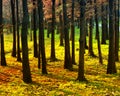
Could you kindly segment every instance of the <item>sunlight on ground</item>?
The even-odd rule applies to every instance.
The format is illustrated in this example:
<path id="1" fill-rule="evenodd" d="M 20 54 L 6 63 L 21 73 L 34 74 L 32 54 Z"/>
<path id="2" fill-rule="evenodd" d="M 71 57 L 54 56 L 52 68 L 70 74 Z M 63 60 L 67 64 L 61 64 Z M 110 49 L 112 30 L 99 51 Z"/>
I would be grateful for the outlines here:
<path id="1" fill-rule="evenodd" d="M 49 61 L 50 53 L 50 38 L 45 38 L 46 55 L 47 59 L 47 65 L 48 75 L 42 75 L 41 73 L 41 69 L 37 69 L 37 62 L 38 64 L 37 58 L 33 58 L 33 43 L 29 41 L 29 60 L 31 68 L 31 71 L 33 83 L 31 84 L 25 84 L 22 80 L 22 67 L 20 62 L 16 62 L 16 59 L 11 57 L 12 43 L 12 35 L 5 35 L 5 46 L 7 62 L 8 66 L 4 67 L 0 66 L 0 96 L 120 96 L 120 62 L 116 62 L 117 68 L 117 74 L 111 75 L 106 74 L 106 69 L 108 54 L 108 45 L 102 45 L 102 52 L 104 64 L 102 65 L 99 64 L 98 57 L 97 58 L 93 58 L 88 55 L 88 51 L 86 49 L 85 56 L 85 77 L 87 78 L 88 82 L 88 83 L 76 81 L 77 75 L 78 65 L 79 51 L 76 50 L 76 55 L 75 56 L 77 65 L 74 65 L 74 71 L 71 72 L 63 68 L 64 61 L 64 47 L 60 47 L 59 44 L 59 35 L 56 35 L 56 41 L 55 46 L 56 52 L 56 56 L 59 60 L 55 62 L 51 62 Z M 94 39 L 94 50 L 96 56 L 98 54 L 96 41 Z M 78 37 L 75 37 L 77 38 L 75 44 L 76 49 L 79 47 Z"/>

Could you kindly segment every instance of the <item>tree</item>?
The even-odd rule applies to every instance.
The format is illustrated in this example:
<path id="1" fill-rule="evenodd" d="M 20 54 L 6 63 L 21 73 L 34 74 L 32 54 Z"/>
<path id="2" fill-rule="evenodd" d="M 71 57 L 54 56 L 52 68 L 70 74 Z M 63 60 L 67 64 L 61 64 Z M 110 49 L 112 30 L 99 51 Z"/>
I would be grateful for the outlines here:
<path id="1" fill-rule="evenodd" d="M 115 61 L 119 61 L 119 56 L 118 52 L 119 50 L 119 0 L 115 0 L 115 4 L 114 2 L 115 6 L 114 4 L 115 9 L 114 7 L 115 13 Z"/>
<path id="2" fill-rule="evenodd" d="M 72 0 L 72 4 L 71 15 L 71 33 L 72 47 L 72 64 L 75 64 L 75 43 L 74 45 L 75 41 L 75 33 L 74 20 L 74 0 Z"/>
<path id="3" fill-rule="evenodd" d="M 0 57 L 1 61 L 0 59 L 1 63 L 1 65 L 4 66 L 8 65 L 6 63 L 6 62 L 4 48 L 4 41 L 3 28 L 3 19 L 2 15 L 3 17 L 2 10 L 2 2 L 4 1 L 0 0 L 0 49 L 1 47 L 0 52 L 1 52 L 0 55 L 1 59 Z"/>
<path id="4" fill-rule="evenodd" d="M 23 6 L 22 5 L 23 9 L 23 13 L 22 28 L 21 36 L 22 44 L 22 61 L 23 75 L 23 81 L 27 83 L 31 83 L 32 81 L 31 76 L 29 63 L 28 54 L 28 44 L 27 39 L 28 27 L 28 23 L 29 19 L 28 15 L 27 0 L 22 0 Z"/>
<path id="5" fill-rule="evenodd" d="M 47 74 L 46 64 L 47 62 L 46 63 L 45 49 L 44 36 L 44 32 L 43 19 L 43 4 L 42 0 L 37 0 L 38 5 L 38 9 L 39 21 L 39 50 L 38 61 L 38 65 L 41 65 L 39 64 L 40 62 L 40 54 L 41 52 L 42 64 L 42 74 Z"/>
<path id="6" fill-rule="evenodd" d="M 68 24 L 67 10 L 66 7 L 66 0 L 63 0 L 63 21 L 64 27 L 63 25 L 64 30 L 64 34 L 65 44 L 65 51 L 64 64 L 64 68 L 67 69 L 72 70 L 72 64 L 70 60 L 71 59 L 70 56 L 70 50 L 69 37 Z"/>
<path id="7" fill-rule="evenodd" d="M 13 43 L 12 56 L 15 57 L 16 57 L 16 24 L 15 11 L 15 0 L 11 0 L 11 8 L 12 14 L 12 18 L 13 32 Z"/>
<path id="8" fill-rule="evenodd" d="M 34 5 L 33 12 L 33 34 L 34 44 L 33 42 L 34 46 L 34 57 L 36 57 L 37 59 L 38 55 L 37 52 L 38 54 L 37 49 L 37 35 L 36 30 L 37 32 L 37 28 L 36 23 L 37 25 L 36 20 L 37 16 L 36 11 L 36 0 L 33 0 L 33 7 Z"/>
<path id="9" fill-rule="evenodd" d="M 98 13 L 97 2 L 98 1 L 94 0 L 95 4 L 95 17 L 96 29 L 96 36 L 98 47 L 99 60 L 99 63 L 102 64 L 103 64 L 102 56 L 101 49 L 100 41 L 99 30 L 99 26 L 98 17 Z"/>
<path id="10" fill-rule="evenodd" d="M 56 60 L 55 51 L 55 35 L 54 37 L 55 33 L 55 0 L 52 0 L 52 24 L 51 37 L 51 60 L 54 61 Z"/>
<path id="11" fill-rule="evenodd" d="M 64 46 L 63 39 L 63 16 L 61 15 L 61 11 L 59 17 L 60 24 L 59 29 L 60 27 L 60 46 Z"/>
<path id="12" fill-rule="evenodd" d="M 114 5 L 114 1 L 116 0 L 109 0 L 109 50 L 108 59 L 107 70 L 107 74 L 113 74 L 117 72 L 116 68 L 115 59 L 115 44 L 114 41 L 115 43 L 115 39 L 114 36 L 115 38 L 114 25 L 114 9 L 113 11 Z"/>
<path id="13" fill-rule="evenodd" d="M 19 7 L 18 2 L 19 4 L 18 0 L 16 0 L 16 23 L 17 35 L 17 61 L 21 61 L 20 48 L 20 42 L 19 29 L 19 24 L 20 26 L 19 22 L 20 24 L 19 17 Z"/>
<path id="14" fill-rule="evenodd" d="M 106 11 L 105 13 L 106 9 L 105 11 L 106 7 L 102 2 L 101 8 L 102 6 L 101 10 L 102 14 L 101 12 L 102 17 L 101 15 L 102 23 L 102 36 L 100 37 L 102 37 L 101 41 L 102 39 L 101 44 L 106 44 L 106 32 L 107 34 L 106 29 L 106 23 L 105 25 L 106 21 L 105 18 L 106 20 Z"/>
<path id="15" fill-rule="evenodd" d="M 95 57 L 93 50 L 93 44 L 92 46 L 93 42 L 92 43 L 93 40 L 93 29 L 94 25 L 92 24 L 94 24 L 93 20 L 93 16 L 91 16 L 89 22 L 89 44 L 88 51 L 90 56 Z M 90 5 L 92 5 L 92 0 L 90 0 Z"/>
<path id="16" fill-rule="evenodd" d="M 85 45 L 84 47 L 85 43 L 85 35 L 86 37 L 85 30 L 85 26 L 86 22 L 85 17 L 86 1 L 87 0 L 79 0 L 80 10 L 80 34 L 79 47 L 80 48 L 79 51 L 79 64 L 78 75 L 77 80 L 82 81 L 86 81 L 86 79 L 84 75 L 84 59 Z"/>

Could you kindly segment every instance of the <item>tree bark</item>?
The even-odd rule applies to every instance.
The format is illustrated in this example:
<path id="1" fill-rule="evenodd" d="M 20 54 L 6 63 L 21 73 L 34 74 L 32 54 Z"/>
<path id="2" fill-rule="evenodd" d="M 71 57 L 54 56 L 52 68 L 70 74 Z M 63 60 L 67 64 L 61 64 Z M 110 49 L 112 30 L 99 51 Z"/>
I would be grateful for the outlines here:
<path id="1" fill-rule="evenodd" d="M 101 7 L 102 11 L 101 9 L 102 15 L 101 17 L 102 21 L 102 38 L 101 41 L 102 39 L 101 44 L 106 44 L 106 27 L 105 22 L 106 24 L 105 17 L 105 8 L 104 4 L 101 5 L 102 9 Z"/>
<path id="2" fill-rule="evenodd" d="M 17 61 L 21 61 L 20 48 L 20 42 L 19 29 L 19 22 L 20 24 L 19 17 L 19 7 L 18 2 L 19 4 L 18 0 L 16 0 L 16 21 L 17 25 L 16 23 L 17 33 Z"/>
<path id="3" fill-rule="evenodd" d="M 117 73 L 115 61 L 115 39 L 114 36 L 115 38 L 114 25 L 114 11 L 113 13 L 114 9 L 113 11 L 114 5 L 114 1 L 116 0 L 109 0 L 109 50 L 108 59 L 107 70 L 107 74 L 112 74 Z"/>
<path id="4" fill-rule="evenodd" d="M 75 33 L 74 20 L 74 0 L 72 0 L 72 4 L 71 17 L 71 33 L 72 47 L 72 64 L 75 64 Z"/>
<path id="5" fill-rule="evenodd" d="M 68 24 L 67 10 L 66 7 L 66 0 L 63 0 L 63 15 L 64 29 L 65 43 L 65 51 L 64 64 L 64 68 L 67 69 L 72 70 L 72 64 L 70 60 L 70 50 L 69 37 Z"/>
<path id="6" fill-rule="evenodd" d="M 37 33 L 37 28 L 36 23 L 37 25 L 36 21 L 37 17 L 36 14 L 37 16 L 36 11 L 36 7 L 33 9 L 33 36 L 34 44 L 33 42 L 34 46 L 34 57 L 37 58 L 38 57 L 37 46 L 37 34 L 36 31 Z M 36 1 L 37 0 L 33 0 L 33 6 L 36 6 L 36 4 L 35 5 Z"/>
<path id="7" fill-rule="evenodd" d="M 119 61 L 119 54 L 118 53 L 119 53 L 119 0 L 115 0 L 115 9 L 114 10 L 115 10 L 115 61 Z M 117 1 L 118 1 L 118 2 Z M 117 4 L 118 3 L 118 4 Z"/>
<path id="8" fill-rule="evenodd" d="M 0 0 L 0 49 L 1 47 L 0 52 L 0 58 L 1 56 L 0 61 L 2 62 L 0 62 L 2 66 L 6 66 L 7 65 L 6 62 L 4 48 L 4 41 L 3 28 L 3 18 L 2 7 L 3 9 L 2 5 L 3 5 L 2 2 L 4 1 Z"/>
<path id="9" fill-rule="evenodd" d="M 80 0 L 79 5 L 80 3 L 80 34 L 79 47 L 80 48 L 79 51 L 79 63 L 78 76 L 77 80 L 82 81 L 86 81 L 86 79 L 84 75 L 84 57 L 85 45 L 84 47 L 85 43 L 85 38 L 86 34 L 85 33 L 84 35 L 86 22 L 85 17 L 85 12 L 86 4 L 86 0 Z"/>
<path id="10" fill-rule="evenodd" d="M 89 26 L 89 44 L 88 51 L 90 56 L 95 57 L 93 50 L 93 17 L 91 17 L 89 23 L 90 21 Z"/>
<path id="11" fill-rule="evenodd" d="M 38 8 L 39 22 L 39 53 L 38 60 L 40 60 L 40 54 L 41 52 L 42 62 L 42 74 L 47 74 L 46 64 L 47 62 L 46 61 L 45 48 L 44 35 L 44 31 L 43 18 L 43 5 L 42 0 L 37 0 L 38 2 Z M 39 61 L 38 63 L 40 63 Z"/>
<path id="12" fill-rule="evenodd" d="M 23 13 L 22 28 L 21 36 L 22 44 L 22 61 L 23 75 L 23 81 L 26 83 L 31 83 L 32 81 L 31 76 L 29 63 L 28 54 L 28 44 L 27 40 L 28 26 L 29 19 L 28 15 L 27 0 L 22 0 L 23 4 Z"/>
<path id="13" fill-rule="evenodd" d="M 55 61 L 56 60 L 55 51 L 55 0 L 52 0 L 52 24 L 51 37 L 51 58 L 50 56 L 51 61 Z"/>
<path id="14" fill-rule="evenodd" d="M 64 35 L 63 30 L 63 18 L 61 14 L 61 12 L 59 16 L 60 24 L 60 46 L 64 46 L 63 39 L 63 33 Z"/>
<path id="15" fill-rule="evenodd" d="M 99 28 L 98 15 L 98 9 L 96 4 L 95 7 L 95 16 L 96 28 L 96 36 L 98 47 L 99 60 L 99 63 L 102 64 L 103 64 L 103 62 L 101 50 L 100 40 L 99 33 Z M 95 3 L 97 3 L 96 0 L 95 1 Z"/>
<path id="16" fill-rule="evenodd" d="M 15 28 L 16 24 L 15 11 L 15 0 L 11 0 L 11 8 L 12 14 L 12 18 L 13 32 L 13 43 L 12 56 L 15 57 L 16 57 L 16 26 Z"/>

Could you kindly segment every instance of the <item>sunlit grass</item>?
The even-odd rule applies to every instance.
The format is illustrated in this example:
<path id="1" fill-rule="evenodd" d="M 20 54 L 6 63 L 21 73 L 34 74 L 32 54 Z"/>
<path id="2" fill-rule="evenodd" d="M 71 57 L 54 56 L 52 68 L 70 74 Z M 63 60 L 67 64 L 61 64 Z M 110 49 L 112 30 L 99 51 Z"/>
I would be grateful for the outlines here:
<path id="1" fill-rule="evenodd" d="M 8 67 L 1 67 L 0 65 L 0 96 L 51 96 L 120 96 L 120 62 L 116 62 L 117 68 L 117 73 L 112 75 L 106 74 L 107 67 L 108 51 L 108 44 L 104 45 L 101 45 L 102 51 L 103 61 L 103 65 L 99 64 L 98 54 L 97 45 L 95 38 L 93 38 L 93 46 L 94 52 L 97 57 L 95 58 L 89 56 L 88 54 L 88 50 L 86 50 L 85 55 L 85 77 L 87 78 L 88 82 L 88 83 L 76 81 L 77 75 L 79 56 L 79 51 L 77 50 L 76 49 L 79 48 L 79 29 L 76 29 L 75 47 L 75 58 L 77 65 L 74 65 L 74 71 L 70 72 L 69 70 L 65 70 L 63 67 L 64 61 L 64 47 L 60 46 L 59 45 L 59 35 L 56 34 L 55 41 L 56 58 L 60 60 L 55 62 L 50 62 L 49 57 L 50 59 L 50 55 L 51 41 L 49 37 L 48 39 L 45 33 L 45 46 L 47 61 L 47 65 L 48 75 L 42 75 L 41 73 L 41 69 L 38 69 L 37 66 L 38 62 L 36 57 L 35 59 L 33 56 L 33 41 L 30 41 L 29 35 L 28 37 L 29 57 L 29 59 L 31 71 L 33 83 L 31 84 L 25 84 L 22 80 L 22 68 L 21 63 L 16 61 L 16 58 L 12 58 L 11 56 L 12 46 L 12 34 L 6 35 L 5 33 L 5 49 Z"/>

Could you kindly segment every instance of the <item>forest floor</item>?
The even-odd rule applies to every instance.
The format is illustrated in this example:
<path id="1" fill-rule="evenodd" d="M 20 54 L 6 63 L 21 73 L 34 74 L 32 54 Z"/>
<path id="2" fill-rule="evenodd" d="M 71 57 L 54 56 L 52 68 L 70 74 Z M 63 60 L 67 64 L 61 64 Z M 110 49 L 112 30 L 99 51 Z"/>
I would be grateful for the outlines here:
<path id="1" fill-rule="evenodd" d="M 108 51 L 108 45 L 102 45 L 102 47 L 103 65 L 100 65 L 99 62 L 98 57 L 95 58 L 91 57 L 88 55 L 88 51 L 86 49 L 85 56 L 85 76 L 88 81 L 87 83 L 85 82 L 80 82 L 76 81 L 77 76 L 78 74 L 77 69 L 78 71 L 78 55 L 79 51 L 76 50 L 75 53 L 76 62 L 77 64 L 73 66 L 74 70 L 72 71 L 67 70 L 63 68 L 64 60 L 64 47 L 60 47 L 59 44 L 59 40 L 57 36 L 56 38 L 56 42 L 55 46 L 56 52 L 56 56 L 59 60 L 55 62 L 51 62 L 49 59 L 50 55 L 50 38 L 46 38 L 46 47 L 47 67 L 48 75 L 42 75 L 41 73 L 41 69 L 38 69 L 37 66 L 38 63 L 37 58 L 33 58 L 33 47 L 32 49 L 33 43 L 29 41 L 29 61 L 31 70 L 31 74 L 33 83 L 29 84 L 25 84 L 22 80 L 22 66 L 21 62 L 17 62 L 15 58 L 11 57 L 11 53 L 12 45 L 11 35 L 5 35 L 5 46 L 6 54 L 7 66 L 5 67 L 0 66 L 0 96 L 120 96 L 120 62 L 116 62 L 117 72 L 117 73 L 112 75 L 108 74 L 106 74 L 107 65 Z M 95 55 L 97 55 L 98 56 L 97 45 L 95 41 L 94 42 L 94 49 Z M 78 43 L 79 45 L 77 38 L 75 44 L 77 50 L 78 47 Z"/>

